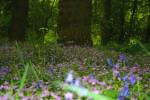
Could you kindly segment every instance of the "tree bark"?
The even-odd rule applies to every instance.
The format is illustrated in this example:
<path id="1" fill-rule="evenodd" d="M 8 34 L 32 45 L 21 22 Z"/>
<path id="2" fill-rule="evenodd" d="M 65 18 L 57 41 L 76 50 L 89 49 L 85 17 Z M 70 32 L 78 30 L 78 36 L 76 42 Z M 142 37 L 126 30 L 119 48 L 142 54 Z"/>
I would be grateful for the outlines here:
<path id="1" fill-rule="evenodd" d="M 12 42 L 14 40 L 20 41 L 24 41 L 25 39 L 26 27 L 27 23 L 28 9 L 28 0 L 13 0 L 12 3 L 12 17 L 10 30 L 9 35 L 10 33 L 9 38 Z"/>
<path id="2" fill-rule="evenodd" d="M 121 10 L 120 14 L 121 12 L 120 17 L 120 30 L 119 39 L 118 43 L 121 44 L 123 44 L 125 41 L 125 36 L 126 38 L 125 33 L 125 0 L 122 0 L 121 3 L 120 7 L 121 6 L 120 8 Z"/>
<path id="3" fill-rule="evenodd" d="M 129 38 L 135 35 L 135 30 L 134 32 L 135 24 L 135 16 L 137 9 L 137 0 L 134 0 L 132 5 L 131 12 L 130 25 L 129 34 Z"/>
<path id="4" fill-rule="evenodd" d="M 149 36 L 150 32 L 150 15 L 148 15 L 147 18 L 147 26 L 142 34 L 141 38 L 142 36 L 142 42 L 145 43 L 150 43 L 150 34 Z"/>
<path id="5" fill-rule="evenodd" d="M 141 33 L 141 39 L 143 43 L 150 43 L 150 4 L 150 0 L 147 0 L 148 13 L 147 11 L 148 14 L 149 12 L 149 15 L 146 16 L 145 19 L 147 23 L 147 24 L 144 30 L 143 29 L 143 33 Z"/>
<path id="6" fill-rule="evenodd" d="M 111 41 L 112 36 L 111 31 L 110 19 L 111 17 L 111 9 L 112 1 L 110 0 L 103 0 L 104 8 L 104 14 L 103 19 L 101 23 L 102 37 L 101 35 L 102 39 L 102 44 L 106 44 L 110 41 Z"/>
<path id="7" fill-rule="evenodd" d="M 59 36 L 58 42 L 67 45 L 67 44 L 80 45 L 92 45 L 91 34 L 91 26 L 92 8 L 92 1 L 90 0 L 60 0 L 59 3 L 59 8 L 58 25 L 58 38 Z"/>

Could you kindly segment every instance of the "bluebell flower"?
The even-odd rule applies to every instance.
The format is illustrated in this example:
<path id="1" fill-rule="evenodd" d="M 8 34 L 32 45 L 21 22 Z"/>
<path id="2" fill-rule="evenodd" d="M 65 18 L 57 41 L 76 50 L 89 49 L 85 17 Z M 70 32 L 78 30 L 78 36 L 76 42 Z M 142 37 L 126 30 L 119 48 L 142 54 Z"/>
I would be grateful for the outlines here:
<path id="1" fill-rule="evenodd" d="M 51 75 L 52 73 L 53 75 L 54 71 L 53 67 L 49 67 L 49 68 L 48 70 Z"/>
<path id="2" fill-rule="evenodd" d="M 125 62 L 126 58 L 125 53 L 124 55 L 123 53 L 119 55 L 119 60 L 123 62 L 124 60 Z"/>
<path id="3" fill-rule="evenodd" d="M 39 80 L 35 86 L 35 88 L 39 89 L 42 88 L 43 84 L 42 80 Z"/>
<path id="4" fill-rule="evenodd" d="M 130 81 L 132 85 L 134 85 L 136 81 L 136 79 L 133 73 L 131 73 L 130 77 Z"/>
<path id="5" fill-rule="evenodd" d="M 114 68 L 119 68 L 120 64 L 119 66 L 119 63 L 115 63 L 117 64 L 114 64 Z"/>
<path id="6" fill-rule="evenodd" d="M 121 96 L 128 97 L 130 94 L 128 86 L 128 84 L 125 84 L 125 85 L 121 90 L 119 94 L 119 96 Z"/>
<path id="7" fill-rule="evenodd" d="M 75 80 L 73 85 L 78 86 L 80 86 L 80 78 L 79 78 L 75 79 Z"/>
<path id="8" fill-rule="evenodd" d="M 8 74 L 11 70 L 7 67 L 0 67 L 0 74 L 3 73 L 4 74 Z"/>
<path id="9" fill-rule="evenodd" d="M 136 64 L 135 64 L 132 66 L 137 68 L 141 66 L 140 65 Z"/>
<path id="10" fill-rule="evenodd" d="M 66 83 L 73 83 L 74 80 L 73 71 L 70 71 L 67 75 L 66 79 L 65 80 Z"/>
<path id="11" fill-rule="evenodd" d="M 90 79 L 95 79 L 95 77 L 93 73 L 92 72 L 89 76 Z"/>
<path id="12" fill-rule="evenodd" d="M 7 67 L 0 67 L 0 80 L 4 80 L 3 79 L 8 73 L 10 73 L 11 69 Z"/>
<path id="13" fill-rule="evenodd" d="M 124 100 L 126 98 L 123 96 L 118 96 L 118 100 Z"/>
<path id="14" fill-rule="evenodd" d="M 125 76 L 122 78 L 125 83 L 129 83 L 129 79 L 127 74 L 126 76 Z"/>
<path id="15" fill-rule="evenodd" d="M 107 62 L 108 67 L 112 68 L 113 67 L 113 63 L 112 59 L 109 58 L 108 57 Z"/>
<path id="16" fill-rule="evenodd" d="M 113 72 L 113 76 L 118 77 L 120 77 L 120 72 L 116 69 L 114 67 Z"/>

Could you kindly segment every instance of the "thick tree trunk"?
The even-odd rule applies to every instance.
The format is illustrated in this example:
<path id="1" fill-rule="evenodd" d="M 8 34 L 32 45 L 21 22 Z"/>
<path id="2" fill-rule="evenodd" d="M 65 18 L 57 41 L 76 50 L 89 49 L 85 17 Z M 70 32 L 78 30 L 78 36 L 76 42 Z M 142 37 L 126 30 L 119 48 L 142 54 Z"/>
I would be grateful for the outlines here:
<path id="1" fill-rule="evenodd" d="M 147 18 L 147 26 L 142 34 L 141 38 L 142 36 L 142 42 L 145 43 L 150 43 L 150 34 L 149 36 L 150 32 L 150 15 L 148 15 Z"/>
<path id="2" fill-rule="evenodd" d="M 12 20 L 9 34 L 10 34 L 9 36 L 10 40 L 24 41 L 25 40 L 25 36 L 26 30 L 25 32 L 26 28 L 28 11 L 28 0 L 13 0 L 12 3 Z"/>
<path id="3" fill-rule="evenodd" d="M 84 45 L 92 45 L 91 34 L 91 26 L 92 8 L 92 4 L 91 0 L 60 0 L 59 3 L 59 8 L 58 25 L 58 35 L 59 37 L 58 42 L 64 44 Z"/>
<path id="4" fill-rule="evenodd" d="M 150 43 L 150 5 L 150 0 L 148 0 L 147 5 L 147 6 L 149 9 L 148 11 L 149 15 L 146 16 L 145 19 L 147 23 L 147 27 L 144 28 L 146 29 L 144 29 L 142 34 L 141 32 L 142 42 L 145 43 Z"/>
<path id="5" fill-rule="evenodd" d="M 110 22 L 111 14 L 111 7 L 112 3 L 111 2 L 113 1 L 109 0 L 103 0 L 104 8 L 104 16 L 102 22 L 101 23 L 102 37 L 101 35 L 102 39 L 102 44 L 106 44 L 110 41 L 111 41 L 112 36 L 111 31 L 111 26 Z"/>

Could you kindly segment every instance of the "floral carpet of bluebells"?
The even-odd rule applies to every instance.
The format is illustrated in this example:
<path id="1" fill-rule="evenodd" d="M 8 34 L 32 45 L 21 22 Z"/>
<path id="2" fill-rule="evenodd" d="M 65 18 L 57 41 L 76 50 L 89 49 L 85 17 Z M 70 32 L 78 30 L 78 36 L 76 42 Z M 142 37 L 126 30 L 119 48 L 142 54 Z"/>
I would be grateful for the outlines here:
<path id="1" fill-rule="evenodd" d="M 94 48 L 90 48 L 72 47 L 46 46 L 43 47 L 39 45 L 33 46 L 25 44 L 21 46 L 17 44 L 14 46 L 9 46 L 5 45 L 2 47 L 0 47 L 0 100 L 118 100 L 150 100 L 150 62 L 149 56 L 139 55 L 133 55 L 111 51 L 101 51 Z"/>

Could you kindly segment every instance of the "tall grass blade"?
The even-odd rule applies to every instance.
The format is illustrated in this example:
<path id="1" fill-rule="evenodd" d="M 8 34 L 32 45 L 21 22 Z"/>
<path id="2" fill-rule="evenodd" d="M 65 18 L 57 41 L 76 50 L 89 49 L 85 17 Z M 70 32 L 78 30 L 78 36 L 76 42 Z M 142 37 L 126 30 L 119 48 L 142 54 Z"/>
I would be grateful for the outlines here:
<path id="1" fill-rule="evenodd" d="M 28 62 L 25 66 L 25 73 L 24 71 L 23 76 L 20 82 L 20 84 L 19 89 L 17 93 L 16 100 L 19 100 L 19 94 L 23 88 L 25 83 L 28 71 L 30 64 Z"/>

